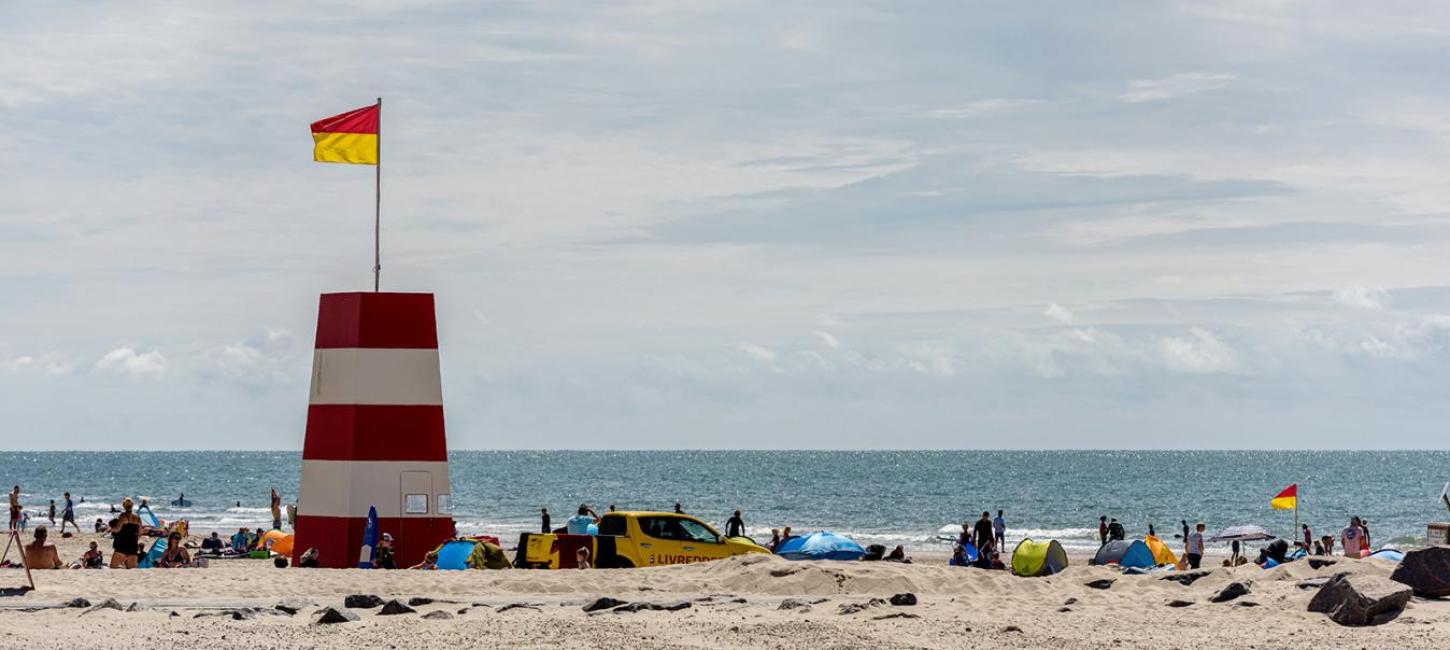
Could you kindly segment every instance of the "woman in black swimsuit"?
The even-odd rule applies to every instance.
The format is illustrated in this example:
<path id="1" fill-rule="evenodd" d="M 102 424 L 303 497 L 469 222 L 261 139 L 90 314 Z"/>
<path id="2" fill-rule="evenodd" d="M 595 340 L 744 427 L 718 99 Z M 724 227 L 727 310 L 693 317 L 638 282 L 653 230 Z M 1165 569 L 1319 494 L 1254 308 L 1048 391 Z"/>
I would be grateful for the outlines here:
<path id="1" fill-rule="evenodd" d="M 110 568 L 136 568 L 139 560 L 138 553 L 138 545 L 142 522 L 139 516 L 133 512 L 134 503 L 129 497 L 122 500 L 122 513 L 110 522 L 110 529 L 113 535 L 113 553 L 110 564 Z"/>

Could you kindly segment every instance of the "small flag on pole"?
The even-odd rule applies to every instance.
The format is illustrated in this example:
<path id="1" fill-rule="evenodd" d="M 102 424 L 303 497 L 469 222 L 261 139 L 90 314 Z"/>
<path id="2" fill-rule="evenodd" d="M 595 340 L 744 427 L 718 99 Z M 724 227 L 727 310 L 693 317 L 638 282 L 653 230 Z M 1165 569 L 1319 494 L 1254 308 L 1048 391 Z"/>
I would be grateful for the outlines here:
<path id="1" fill-rule="evenodd" d="M 372 105 L 320 120 L 311 124 L 311 129 L 314 140 L 314 161 L 320 162 L 377 165 L 379 161 L 379 137 L 380 105 Z"/>
<path id="2" fill-rule="evenodd" d="M 1297 509 L 1297 484 L 1292 484 L 1271 499 L 1271 507 L 1274 509 Z"/>

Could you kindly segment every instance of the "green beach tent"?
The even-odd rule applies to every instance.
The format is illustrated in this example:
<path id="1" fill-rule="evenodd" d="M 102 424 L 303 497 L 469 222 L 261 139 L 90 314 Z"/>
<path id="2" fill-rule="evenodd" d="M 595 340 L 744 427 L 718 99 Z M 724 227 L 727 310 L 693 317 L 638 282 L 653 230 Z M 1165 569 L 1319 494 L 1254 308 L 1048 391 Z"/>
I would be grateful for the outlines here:
<path id="1" fill-rule="evenodd" d="M 1011 563 L 1014 574 L 1026 577 L 1036 577 L 1052 575 L 1065 569 L 1068 565 L 1068 555 L 1057 540 L 1035 541 L 1029 538 L 1021 541 L 1013 551 Z"/>

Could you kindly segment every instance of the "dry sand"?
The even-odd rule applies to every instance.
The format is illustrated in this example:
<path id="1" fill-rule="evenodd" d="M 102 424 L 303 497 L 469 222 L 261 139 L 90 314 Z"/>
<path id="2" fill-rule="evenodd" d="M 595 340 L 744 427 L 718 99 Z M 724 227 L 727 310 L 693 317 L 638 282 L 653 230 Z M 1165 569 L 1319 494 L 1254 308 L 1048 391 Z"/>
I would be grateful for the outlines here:
<path id="1" fill-rule="evenodd" d="M 1253 566 L 1217 570 L 1188 587 L 1149 576 L 1125 576 L 1077 558 L 1067 572 L 1044 579 L 931 564 L 792 562 L 769 556 L 750 556 L 707 564 L 617 571 L 489 571 L 439 572 L 277 569 L 262 561 L 221 561 L 204 569 L 36 572 L 37 592 L 0 599 L 0 648 L 81 648 L 160 647 L 180 642 L 187 647 L 573 647 L 948 648 L 973 647 L 1058 648 L 1185 648 L 1191 646 L 1238 648 L 1445 648 L 1450 627 L 1450 602 L 1415 599 L 1399 619 L 1375 628 L 1345 628 L 1305 609 L 1313 592 L 1296 587 L 1299 580 L 1344 571 L 1389 575 L 1390 565 L 1359 559 L 1313 571 L 1304 561 L 1266 571 Z M 418 614 L 379 616 L 376 610 L 358 610 L 361 621 L 325 626 L 313 622 L 322 606 L 339 606 L 348 594 L 373 594 L 388 598 L 431 597 L 438 602 L 418 607 Z M 582 606 L 600 596 L 662 604 L 689 602 L 690 608 L 674 611 L 584 613 Z M 139 605 L 141 611 L 38 609 L 78 597 Z M 1212 604 L 1207 599 L 1234 580 L 1250 582 L 1251 593 L 1230 603 Z M 914 607 L 870 602 L 909 591 L 920 599 Z M 63 559 L 74 559 L 90 536 L 61 542 Z M 218 614 L 243 606 L 264 612 L 244 621 Z M 20 585 L 22 572 L 0 571 L 0 587 Z M 279 601 L 304 605 L 295 616 L 271 612 Z M 1085 582 L 1116 577 L 1108 590 L 1088 588 Z M 451 619 L 431 621 L 420 616 L 433 611 L 449 612 Z M 1168 607 L 1172 600 L 1192 601 L 1188 607 Z M 783 609 L 787 602 L 805 602 L 807 606 Z M 856 613 L 841 613 L 855 605 L 867 605 Z"/>

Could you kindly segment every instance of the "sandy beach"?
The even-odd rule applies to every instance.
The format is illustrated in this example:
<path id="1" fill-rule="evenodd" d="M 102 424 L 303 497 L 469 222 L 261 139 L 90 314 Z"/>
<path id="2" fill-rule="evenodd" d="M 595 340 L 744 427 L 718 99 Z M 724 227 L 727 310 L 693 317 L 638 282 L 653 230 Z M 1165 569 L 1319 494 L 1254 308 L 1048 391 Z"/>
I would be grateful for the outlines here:
<path id="1" fill-rule="evenodd" d="M 1076 556 L 1067 572 L 1044 578 L 1020 578 L 1008 574 L 922 563 L 792 562 L 769 556 L 747 556 L 706 564 L 617 571 L 476 571 L 442 572 L 278 569 L 263 561 L 219 561 L 204 569 L 36 572 L 37 591 L 0 600 L 0 647 L 146 647 L 183 640 L 197 647 L 546 647 L 866 647 L 891 648 L 1016 647 L 1024 648 L 1179 647 L 1205 644 L 1224 647 L 1378 647 L 1441 648 L 1450 626 L 1450 602 L 1415 599 L 1399 618 L 1375 628 L 1345 628 L 1305 609 L 1314 591 L 1298 587 L 1301 581 L 1342 571 L 1388 576 L 1392 565 L 1368 560 L 1342 560 L 1316 571 L 1303 561 L 1266 571 L 1253 566 L 1218 568 L 1188 586 L 1150 576 L 1125 576 Z M 381 616 L 376 608 L 354 610 L 361 620 L 333 625 L 315 624 L 318 613 L 354 594 L 372 594 L 387 600 L 432 599 L 407 615 Z M 601 597 L 684 608 L 671 611 L 584 612 L 584 606 Z M 1211 597 L 1234 580 L 1248 583 L 1249 594 L 1227 603 L 1209 603 Z M 78 597 L 95 604 L 112 597 L 127 611 L 58 607 Z M 72 559 L 92 535 L 61 541 L 62 557 Z M 917 605 L 897 606 L 885 601 L 903 592 L 917 596 Z M 21 584 L 22 572 L 4 571 L 6 587 Z M 1087 586 L 1086 582 L 1116 579 L 1106 590 Z M 298 609 L 294 615 L 277 610 L 278 603 Z"/>

